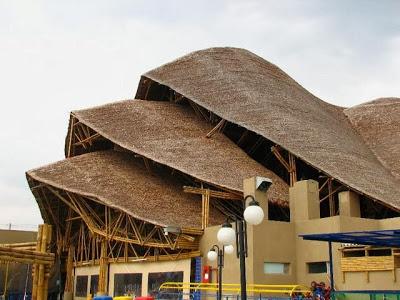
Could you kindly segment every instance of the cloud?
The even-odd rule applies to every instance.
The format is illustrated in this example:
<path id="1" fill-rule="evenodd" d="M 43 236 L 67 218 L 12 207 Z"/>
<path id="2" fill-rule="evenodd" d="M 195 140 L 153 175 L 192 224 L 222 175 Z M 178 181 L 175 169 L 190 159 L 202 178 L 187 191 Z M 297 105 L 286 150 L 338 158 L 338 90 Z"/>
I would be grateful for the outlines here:
<path id="1" fill-rule="evenodd" d="M 0 179 L 1 203 L 0 219 L 19 223 L 26 218 L 34 222 L 40 221 L 37 207 L 25 182 L 24 171 L 62 158 L 69 111 L 133 97 L 141 74 L 152 68 L 192 51 L 213 46 L 233 46 L 246 48 L 275 63 L 306 88 L 322 99 L 341 106 L 351 106 L 380 96 L 400 96 L 400 70 L 399 66 L 400 34 L 400 19 L 396 16 L 400 5 L 398 1 L 323 1 L 196 1 L 87 1 L 12 1 L 0 0 L 0 81 L 2 85 L 0 92 L 2 115 L 0 119 L 0 136 L 3 146 L 0 156 Z"/>

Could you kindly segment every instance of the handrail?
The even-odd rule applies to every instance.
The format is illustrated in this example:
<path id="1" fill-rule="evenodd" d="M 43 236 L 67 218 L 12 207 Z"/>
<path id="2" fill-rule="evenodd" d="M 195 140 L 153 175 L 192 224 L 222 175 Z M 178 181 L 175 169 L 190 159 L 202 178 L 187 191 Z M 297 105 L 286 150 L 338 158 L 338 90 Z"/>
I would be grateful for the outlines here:
<path id="1" fill-rule="evenodd" d="M 296 293 L 307 294 L 311 293 L 310 289 L 304 286 L 300 285 L 276 285 L 254 284 L 247 284 L 247 292 L 251 292 L 261 294 L 286 294 L 292 296 Z M 214 291 L 218 291 L 218 283 L 203 283 L 181 282 L 165 282 L 160 285 L 159 291 L 165 289 L 185 290 L 186 289 L 195 290 Z M 222 286 L 222 292 L 233 292 L 240 293 L 240 284 L 233 283 L 223 283 Z"/>

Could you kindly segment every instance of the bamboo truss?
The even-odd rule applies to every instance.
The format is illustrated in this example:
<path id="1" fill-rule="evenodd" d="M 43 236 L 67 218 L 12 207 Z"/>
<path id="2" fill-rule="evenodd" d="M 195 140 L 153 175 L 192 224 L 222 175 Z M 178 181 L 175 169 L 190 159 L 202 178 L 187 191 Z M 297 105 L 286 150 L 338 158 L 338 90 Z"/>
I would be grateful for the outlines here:
<path id="1" fill-rule="evenodd" d="M 75 155 L 79 150 L 84 151 L 90 148 L 97 139 L 102 139 L 101 135 L 93 130 L 89 127 L 82 123 L 71 113 L 71 117 L 69 123 L 69 129 L 67 137 L 67 144 L 66 157 L 71 157 Z"/>
<path id="2" fill-rule="evenodd" d="M 175 90 L 166 85 L 164 85 L 145 76 L 142 76 L 136 96 L 137 97 L 144 100 L 170 101 L 174 103 L 175 96 L 168 97 L 165 95 L 179 95 L 179 103 L 184 104 L 188 104 L 193 110 L 197 116 L 207 121 L 215 126 L 211 132 L 211 135 L 219 131 L 225 134 L 252 157 L 256 160 L 272 170 L 283 179 L 291 186 L 300 178 L 313 179 L 319 182 L 321 187 L 325 182 L 318 178 L 322 174 L 326 177 L 331 178 L 332 176 L 294 155 L 289 151 L 250 130 L 229 121 L 224 121 L 222 117 L 216 115 L 211 111 L 198 104 L 181 94 L 177 94 Z M 329 199 L 329 215 L 335 215 L 339 212 L 335 201 L 338 192 L 342 190 L 350 190 L 367 199 L 366 212 L 386 215 L 397 211 L 383 202 L 368 196 L 335 178 L 331 183 L 331 188 L 327 183 L 320 191 L 320 199 L 322 204 L 326 199 Z M 285 171 L 279 168 L 273 168 L 278 161 Z M 144 93 L 145 89 L 151 90 L 151 93 Z M 271 152 L 269 152 L 269 148 L 276 148 Z M 273 155 L 274 160 L 270 158 L 269 153 Z M 377 211 L 377 203 L 381 212 Z M 223 121 L 223 130 L 221 127 Z"/>

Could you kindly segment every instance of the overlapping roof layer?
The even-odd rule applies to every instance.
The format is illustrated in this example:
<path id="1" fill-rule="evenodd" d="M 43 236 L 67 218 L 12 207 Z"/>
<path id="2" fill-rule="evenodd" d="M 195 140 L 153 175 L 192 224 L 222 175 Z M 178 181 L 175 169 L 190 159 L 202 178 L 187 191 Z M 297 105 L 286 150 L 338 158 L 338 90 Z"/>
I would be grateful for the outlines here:
<path id="1" fill-rule="evenodd" d="M 353 125 L 363 138 L 366 143 L 378 158 L 383 165 L 395 176 L 400 180 L 400 98 L 382 98 L 343 110 Z"/>
<path id="2" fill-rule="evenodd" d="M 258 176 L 268 177 L 274 182 L 268 193 L 269 200 L 288 201 L 288 186 L 281 178 L 251 158 L 224 135 L 220 133 L 215 134 L 210 138 L 205 137 L 213 127 L 197 117 L 190 108 L 167 102 L 161 102 L 134 100 L 126 100 L 84 110 L 74 111 L 73 115 L 78 118 L 80 122 L 88 126 L 103 136 L 123 148 L 180 171 L 204 182 L 237 191 L 242 191 L 242 184 L 243 178 Z"/>
<path id="3" fill-rule="evenodd" d="M 130 153 L 108 150 L 110 151 L 101 151 L 84 154 L 70 158 L 36 169 L 27 172 L 27 176 L 56 188 L 87 197 L 94 198 L 111 207 L 122 210 L 138 219 L 162 226 L 178 226 L 186 228 L 201 228 L 202 205 L 200 196 L 183 193 L 181 183 L 168 172 L 160 173 L 160 171 L 151 173 L 145 168 L 143 164 Z M 224 221 L 224 217 L 214 209 L 210 209 L 210 224 L 219 224 Z"/>
<path id="4" fill-rule="evenodd" d="M 286 149 L 298 157 L 353 189 L 400 210 L 400 182 L 389 170 L 396 171 L 398 159 L 390 153 L 398 153 L 396 145 L 383 145 L 384 150 L 377 149 L 381 146 L 370 149 L 365 141 L 367 133 L 351 123 L 342 108 L 324 102 L 311 94 L 276 66 L 246 50 L 234 48 L 213 48 L 194 52 L 142 75 L 168 87 L 226 120 L 244 127 L 261 135 Z M 383 138 L 388 143 L 391 135 L 398 133 L 399 114 L 394 113 L 392 122 L 396 123 L 391 134 L 383 133 Z M 142 97 L 143 87 L 139 85 L 137 97 Z M 373 118 L 370 118 L 369 126 L 374 126 Z M 382 161 L 390 168 L 385 168 Z M 394 104 L 398 108 L 398 100 Z M 378 131 L 371 137 L 382 132 Z M 382 154 L 388 150 L 387 155 Z M 353 114 L 348 111 L 348 116 Z"/>

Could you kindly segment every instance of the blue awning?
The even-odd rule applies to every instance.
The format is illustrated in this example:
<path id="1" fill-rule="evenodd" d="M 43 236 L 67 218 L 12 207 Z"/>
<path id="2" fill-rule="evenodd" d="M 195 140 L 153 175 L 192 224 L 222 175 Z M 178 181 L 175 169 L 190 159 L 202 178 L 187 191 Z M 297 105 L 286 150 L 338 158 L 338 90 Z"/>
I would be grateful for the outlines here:
<path id="1" fill-rule="evenodd" d="M 400 229 L 395 229 L 391 230 L 364 231 L 332 233 L 310 234 L 298 235 L 305 240 L 323 241 L 330 242 L 348 243 L 362 245 L 386 246 L 391 247 L 400 247 Z"/>

